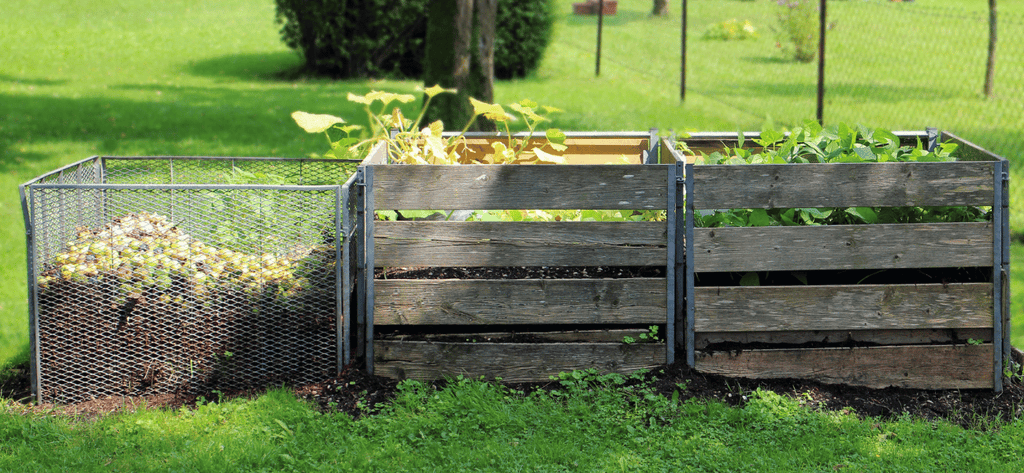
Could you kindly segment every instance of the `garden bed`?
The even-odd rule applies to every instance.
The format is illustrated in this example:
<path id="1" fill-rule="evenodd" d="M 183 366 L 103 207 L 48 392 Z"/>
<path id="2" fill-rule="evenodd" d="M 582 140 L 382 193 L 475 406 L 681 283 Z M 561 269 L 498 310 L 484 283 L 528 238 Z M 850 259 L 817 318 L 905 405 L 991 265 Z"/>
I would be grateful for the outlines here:
<path id="1" fill-rule="evenodd" d="M 880 388 L 890 386 L 936 389 L 988 388 L 1001 389 L 1003 370 L 1009 358 L 1007 280 L 1008 265 L 1005 161 L 951 135 L 900 133 L 903 145 L 951 140 L 960 146 L 958 162 L 880 162 L 809 164 L 687 165 L 691 216 L 732 209 L 802 209 L 885 208 L 971 206 L 992 207 L 988 221 L 805 226 L 727 226 L 699 229 L 688 223 L 689 286 L 687 320 L 677 338 L 687 341 L 687 361 L 699 371 L 748 378 L 797 378 Z M 740 146 L 735 135 L 710 134 L 687 138 L 687 147 L 707 153 Z M 701 275 L 725 274 L 750 277 L 753 285 L 701 285 Z M 834 284 L 836 274 L 855 271 L 887 282 Z M 798 275 L 784 282 L 784 274 Z M 760 281 L 773 274 L 774 281 Z"/>
<path id="2" fill-rule="evenodd" d="M 648 133 L 569 135 L 567 161 L 632 164 L 495 165 L 424 166 L 389 165 L 381 148 L 360 167 L 366 190 L 366 217 L 379 210 L 431 210 L 599 209 L 625 212 L 667 210 L 663 221 L 615 222 L 455 221 L 378 221 L 364 217 L 368 268 L 415 268 L 418 278 L 361 279 L 367 295 L 365 322 L 360 325 L 366 334 L 367 364 L 371 371 L 389 377 L 425 379 L 461 374 L 520 382 L 545 380 L 561 371 L 594 367 L 610 372 L 626 372 L 672 362 L 674 343 L 623 343 L 625 337 L 656 325 L 664 334 L 672 325 L 675 244 L 676 165 L 656 163 L 658 142 Z M 502 273 L 502 279 L 444 279 L 444 275 L 489 272 Z M 644 267 L 651 277 L 607 277 L 609 272 L 635 271 Z M 608 332 L 625 328 L 619 340 L 608 341 Z M 585 277 L 565 277 L 565 268 L 574 268 Z M 530 332 L 529 344 L 521 342 L 514 333 Z M 584 268 L 606 268 L 588 276 Z M 480 136 L 468 136 L 471 146 L 479 142 Z M 420 279 L 424 273 L 438 276 L 442 279 Z M 555 278 L 541 276 L 547 272 L 562 275 Z M 481 342 L 486 339 L 512 342 Z"/>

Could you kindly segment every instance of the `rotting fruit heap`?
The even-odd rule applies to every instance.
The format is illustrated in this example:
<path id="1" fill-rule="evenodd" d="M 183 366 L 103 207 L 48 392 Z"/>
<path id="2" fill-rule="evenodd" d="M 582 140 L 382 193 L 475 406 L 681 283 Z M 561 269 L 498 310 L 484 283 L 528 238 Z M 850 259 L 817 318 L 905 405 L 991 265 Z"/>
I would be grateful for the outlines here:
<path id="1" fill-rule="evenodd" d="M 306 275 L 324 272 L 322 267 L 316 272 L 312 265 L 332 264 L 325 258 L 316 258 L 315 252 L 333 256 L 333 247 L 297 249 L 286 255 L 265 254 L 257 255 L 207 245 L 180 230 L 164 216 L 140 212 L 117 218 L 98 231 L 79 226 L 76 240 L 68 242 L 66 250 L 56 255 L 52 263 L 46 265 L 37 282 L 42 290 L 63 280 L 84 283 L 116 284 L 119 303 L 147 292 L 155 294 L 159 302 L 185 305 L 189 303 L 184 296 L 194 295 L 196 301 L 210 296 L 212 290 L 219 287 L 239 289 L 254 295 L 271 286 L 276 287 L 276 297 L 293 297 L 311 285 Z"/>

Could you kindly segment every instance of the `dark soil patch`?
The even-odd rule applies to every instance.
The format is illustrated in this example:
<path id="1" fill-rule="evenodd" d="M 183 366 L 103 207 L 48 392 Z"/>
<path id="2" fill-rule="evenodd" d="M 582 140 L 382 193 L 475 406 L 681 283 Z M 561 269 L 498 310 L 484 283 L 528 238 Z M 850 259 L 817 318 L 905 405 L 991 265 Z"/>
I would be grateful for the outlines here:
<path id="1" fill-rule="evenodd" d="M 662 395 L 669 396 L 679 390 L 681 399 L 710 399 L 741 407 L 747 403 L 752 392 L 761 388 L 797 399 L 808 408 L 818 410 L 842 411 L 884 419 L 892 419 L 906 415 L 927 420 L 942 419 L 967 428 L 989 428 L 995 423 L 1021 417 L 1024 413 L 1024 385 L 1018 381 L 1005 384 L 1003 392 L 997 394 L 990 390 L 923 390 L 898 388 L 876 389 L 789 379 L 754 380 L 730 378 L 700 373 L 677 364 L 651 371 L 648 378 Z M 321 411 L 340 411 L 355 417 L 371 415 L 394 398 L 398 381 L 370 375 L 361 370 L 347 369 L 337 377 L 291 388 L 298 397 L 314 403 Z M 75 404 L 56 406 L 48 404 L 32 405 L 28 398 L 28 377 L 24 366 L 4 375 L 0 389 L 5 397 L 21 401 L 26 410 L 59 413 L 90 418 L 116 411 L 130 411 L 140 408 L 176 408 L 195 405 L 199 396 L 170 394 L 136 397 L 112 396 Z M 508 384 L 510 388 L 529 393 L 537 390 L 560 388 L 556 382 Z M 241 391 L 225 394 L 229 397 L 255 397 L 259 391 Z M 443 388 L 447 383 L 443 380 L 430 383 L 434 388 Z M 215 400 L 219 396 L 207 394 L 206 399 Z"/>

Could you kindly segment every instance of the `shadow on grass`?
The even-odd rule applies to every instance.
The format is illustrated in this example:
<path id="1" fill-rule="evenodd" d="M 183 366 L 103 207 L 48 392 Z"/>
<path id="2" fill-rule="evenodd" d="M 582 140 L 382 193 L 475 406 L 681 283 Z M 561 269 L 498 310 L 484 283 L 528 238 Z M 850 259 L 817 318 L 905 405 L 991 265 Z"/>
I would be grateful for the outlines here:
<path id="1" fill-rule="evenodd" d="M 302 75 L 303 64 L 301 59 L 297 53 L 290 51 L 277 51 L 279 52 L 230 55 L 190 62 L 182 68 L 184 72 L 198 76 L 220 78 L 235 80 L 292 80 Z"/>
<path id="2" fill-rule="evenodd" d="M 306 84 L 295 87 L 263 88 L 248 90 L 223 87 L 180 87 L 139 84 L 121 86 L 111 89 L 127 91 L 125 95 L 138 98 L 87 97 L 75 98 L 44 96 L 0 95 L 3 105 L 4 126 L 0 130 L 0 172 L 17 171 L 23 167 L 13 159 L 17 142 L 71 141 L 97 144 L 97 151 L 102 154 L 139 153 L 159 155 L 171 153 L 206 154 L 233 148 L 246 152 L 266 153 L 278 148 L 302 148 L 304 143 L 315 143 L 313 151 L 323 151 L 323 137 L 304 133 L 289 116 L 295 110 L 334 114 L 359 123 L 366 118 L 361 106 L 345 99 L 348 92 L 363 94 L 372 90 L 366 82 L 326 82 L 322 84 Z M 404 111 L 412 116 L 417 103 L 412 103 Z"/>
<path id="3" fill-rule="evenodd" d="M 24 78 L 12 76 L 5 74 L 0 74 L 0 82 L 8 82 L 18 84 L 22 84 L 34 86 L 55 86 L 64 85 L 67 81 L 62 80 L 58 81 L 53 80 Z"/>

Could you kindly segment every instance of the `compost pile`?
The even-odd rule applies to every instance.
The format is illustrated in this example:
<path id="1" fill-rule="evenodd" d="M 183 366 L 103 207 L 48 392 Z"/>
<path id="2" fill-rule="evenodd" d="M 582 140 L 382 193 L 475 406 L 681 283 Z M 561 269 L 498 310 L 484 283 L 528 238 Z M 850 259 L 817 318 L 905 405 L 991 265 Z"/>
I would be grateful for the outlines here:
<path id="1" fill-rule="evenodd" d="M 75 240 L 68 242 L 63 251 L 44 263 L 38 276 L 39 354 L 43 399 L 61 402 L 74 402 L 106 395 L 136 395 L 177 392 L 199 392 L 205 389 L 241 389 L 285 381 L 310 381 L 323 378 L 333 365 L 333 357 L 310 353 L 309 345 L 334 346 L 334 247 L 297 248 L 284 254 L 254 254 L 208 245 L 187 234 L 159 214 L 137 213 L 119 217 L 99 229 L 78 228 Z"/>

